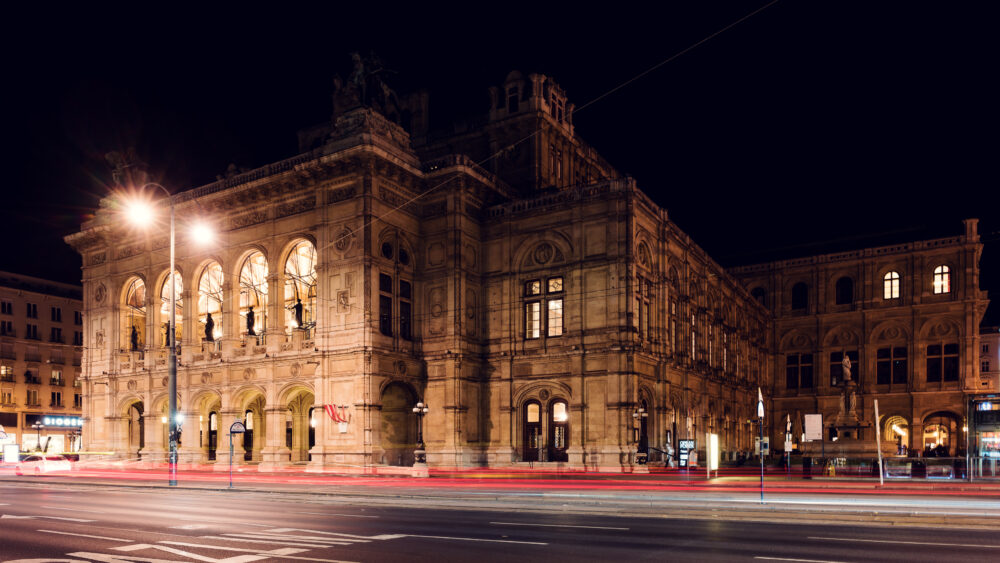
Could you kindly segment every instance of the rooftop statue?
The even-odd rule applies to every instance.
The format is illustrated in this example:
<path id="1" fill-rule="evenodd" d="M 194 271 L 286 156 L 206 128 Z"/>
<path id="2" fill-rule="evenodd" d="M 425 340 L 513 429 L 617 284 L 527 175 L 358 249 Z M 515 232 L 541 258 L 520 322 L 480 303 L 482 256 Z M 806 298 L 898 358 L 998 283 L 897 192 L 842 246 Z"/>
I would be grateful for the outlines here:
<path id="1" fill-rule="evenodd" d="M 355 51 L 349 54 L 352 60 L 353 68 L 346 82 L 338 75 L 334 76 L 333 106 L 335 116 L 356 107 L 371 107 L 393 121 L 399 122 L 399 101 L 395 91 L 388 86 L 384 79 L 385 75 L 394 71 L 385 68 L 379 58 L 373 52 L 365 58 Z"/>

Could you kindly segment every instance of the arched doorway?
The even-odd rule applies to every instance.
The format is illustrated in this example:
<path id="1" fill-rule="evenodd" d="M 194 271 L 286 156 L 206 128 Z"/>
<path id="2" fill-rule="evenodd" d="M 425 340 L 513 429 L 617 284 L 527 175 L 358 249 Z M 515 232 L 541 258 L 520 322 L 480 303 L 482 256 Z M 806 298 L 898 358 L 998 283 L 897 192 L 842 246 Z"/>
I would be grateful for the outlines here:
<path id="1" fill-rule="evenodd" d="M 957 417 L 951 413 L 945 412 L 936 412 L 924 418 L 922 443 L 925 456 L 947 457 L 956 455 L 961 427 Z"/>
<path id="2" fill-rule="evenodd" d="M 539 461 L 539 452 L 541 444 L 541 405 L 536 401 L 530 401 L 524 404 L 522 420 L 523 435 L 522 450 L 522 461 L 531 462 Z"/>
<path id="3" fill-rule="evenodd" d="M 141 451 L 145 445 L 145 423 L 143 415 L 144 405 L 140 400 L 129 405 L 126 410 L 126 440 L 128 457 L 141 457 Z"/>
<path id="4" fill-rule="evenodd" d="M 909 438 L 909 425 L 907 419 L 899 415 L 891 415 L 884 418 L 882 425 L 882 435 L 885 442 L 892 444 L 897 455 L 906 455 L 908 450 Z"/>
<path id="5" fill-rule="evenodd" d="M 381 426 L 381 446 L 383 450 L 383 463 L 388 465 L 409 466 L 414 463 L 414 451 L 416 447 L 416 415 L 411 411 L 416 403 L 415 395 L 409 386 L 398 382 L 394 382 L 388 385 L 382 393 Z"/>
<path id="6" fill-rule="evenodd" d="M 286 408 L 285 417 L 285 446 L 289 449 L 291 462 L 309 461 L 309 450 L 314 443 L 311 439 L 313 422 L 312 418 L 313 406 L 315 402 L 314 394 L 307 388 L 297 386 L 282 394 L 283 404 Z"/>
<path id="7" fill-rule="evenodd" d="M 569 435 L 569 427 L 568 404 L 563 400 L 555 400 L 550 403 L 549 412 L 549 438 L 548 461 L 560 461 L 564 462 L 568 461 L 568 456 L 567 452 Z"/>
<path id="8" fill-rule="evenodd" d="M 264 422 L 265 400 L 261 394 L 249 402 L 244 409 L 244 413 L 243 420 L 246 430 L 243 436 L 244 456 L 245 461 L 261 461 L 261 451 L 264 445 L 266 438 L 266 430 Z"/>

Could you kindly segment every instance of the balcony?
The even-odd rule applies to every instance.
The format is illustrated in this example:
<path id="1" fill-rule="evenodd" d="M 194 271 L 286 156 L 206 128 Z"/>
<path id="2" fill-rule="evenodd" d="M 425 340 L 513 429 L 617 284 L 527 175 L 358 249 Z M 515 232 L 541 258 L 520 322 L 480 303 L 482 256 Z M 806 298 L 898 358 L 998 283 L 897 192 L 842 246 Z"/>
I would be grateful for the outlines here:
<path id="1" fill-rule="evenodd" d="M 41 381 L 39 377 L 35 376 L 25 376 L 25 383 L 28 384 L 37 384 L 35 385 L 41 384 Z"/>
<path id="2" fill-rule="evenodd" d="M 65 386 L 65 380 L 62 378 L 50 378 L 49 385 L 52 386 Z"/>
<path id="3" fill-rule="evenodd" d="M 7 375 L 0 375 L 0 382 L 8 382 L 12 383 L 15 382 L 15 377 L 12 373 Z"/>
<path id="4" fill-rule="evenodd" d="M 56 402 L 57 401 L 51 401 L 49 407 L 52 408 L 63 408 L 64 404 L 60 401 Z"/>

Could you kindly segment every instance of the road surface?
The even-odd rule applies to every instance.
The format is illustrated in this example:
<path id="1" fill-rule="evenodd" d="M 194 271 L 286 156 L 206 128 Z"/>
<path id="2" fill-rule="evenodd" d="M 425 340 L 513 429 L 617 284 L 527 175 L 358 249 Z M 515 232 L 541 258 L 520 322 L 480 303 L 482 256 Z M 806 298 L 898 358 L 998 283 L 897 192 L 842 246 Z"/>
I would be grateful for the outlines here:
<path id="1" fill-rule="evenodd" d="M 424 508 L 404 506 L 349 504 L 336 497 L 286 494 L 273 492 L 105 487 L 76 487 L 59 483 L 0 483 L 0 561 L 190 561 L 240 563 L 256 561 L 521 561 L 897 561 L 994 560 L 1000 557 L 1000 540 L 995 531 L 874 526 L 862 520 L 845 525 L 751 522 L 724 515 L 714 519 L 687 519 L 562 513 L 557 499 L 538 498 L 540 512 Z"/>

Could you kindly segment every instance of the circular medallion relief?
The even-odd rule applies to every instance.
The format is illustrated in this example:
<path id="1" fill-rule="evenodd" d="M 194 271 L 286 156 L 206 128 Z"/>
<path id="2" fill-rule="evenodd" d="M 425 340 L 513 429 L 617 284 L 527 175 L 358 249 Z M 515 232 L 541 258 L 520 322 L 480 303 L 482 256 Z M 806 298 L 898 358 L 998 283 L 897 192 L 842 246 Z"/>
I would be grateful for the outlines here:
<path id="1" fill-rule="evenodd" d="M 163 377 L 161 381 L 162 385 L 162 386 L 166 387 L 167 386 L 169 381 L 168 377 Z"/>
<path id="2" fill-rule="evenodd" d="M 535 248 L 534 256 L 535 263 L 542 264 L 548 263 L 551 259 L 553 254 L 553 249 L 551 245 L 547 243 L 542 243 Z"/>
<path id="3" fill-rule="evenodd" d="M 250 380 L 254 378 L 255 374 L 255 370 L 252 368 L 247 367 L 244 371 L 243 376 L 244 380 Z"/>
<path id="4" fill-rule="evenodd" d="M 137 382 L 134 380 L 130 380 L 127 382 L 127 386 L 128 390 L 133 391 L 137 388 Z"/>
<path id="5" fill-rule="evenodd" d="M 290 372 L 293 377 L 298 377 L 301 372 L 301 365 L 297 362 L 292 364 L 290 368 Z"/>
<path id="6" fill-rule="evenodd" d="M 540 397 L 542 401 L 546 401 L 549 398 L 550 394 L 548 390 L 546 389 L 542 389 L 539 394 L 539 398 Z"/>

